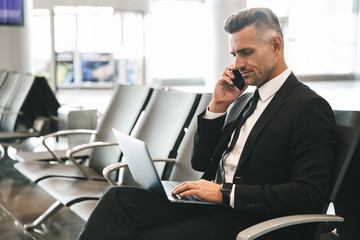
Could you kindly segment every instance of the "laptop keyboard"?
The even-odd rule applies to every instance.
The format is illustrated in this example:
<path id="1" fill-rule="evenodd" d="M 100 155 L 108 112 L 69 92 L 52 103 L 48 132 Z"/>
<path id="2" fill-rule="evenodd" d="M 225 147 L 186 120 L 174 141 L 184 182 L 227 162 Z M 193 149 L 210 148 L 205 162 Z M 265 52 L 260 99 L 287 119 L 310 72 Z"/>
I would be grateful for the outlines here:
<path id="1" fill-rule="evenodd" d="M 176 185 L 170 182 L 164 181 L 162 183 L 164 187 L 167 192 L 171 192 L 176 186 Z"/>

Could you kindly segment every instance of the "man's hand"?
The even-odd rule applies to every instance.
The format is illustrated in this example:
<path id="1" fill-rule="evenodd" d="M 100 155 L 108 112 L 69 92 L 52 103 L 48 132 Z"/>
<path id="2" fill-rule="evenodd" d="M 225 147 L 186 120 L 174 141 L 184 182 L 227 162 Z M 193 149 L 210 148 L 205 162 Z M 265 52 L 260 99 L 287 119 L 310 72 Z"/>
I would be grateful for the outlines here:
<path id="1" fill-rule="evenodd" d="M 215 86 L 212 103 L 211 101 L 209 108 L 209 111 L 216 113 L 218 113 L 225 112 L 230 104 L 236 100 L 246 89 L 247 88 L 247 84 L 245 84 L 245 86 L 241 91 L 240 89 L 236 88 L 232 81 L 235 77 L 232 71 L 235 67 L 232 65 L 228 65 L 225 69 L 221 77 L 217 82 Z"/>
<path id="2" fill-rule="evenodd" d="M 173 190 L 173 194 L 178 194 L 182 197 L 189 196 L 193 196 L 205 201 L 216 203 L 222 203 L 221 185 L 216 183 L 201 179 L 201 180 L 196 181 L 192 182 L 184 182 L 182 183 Z"/>

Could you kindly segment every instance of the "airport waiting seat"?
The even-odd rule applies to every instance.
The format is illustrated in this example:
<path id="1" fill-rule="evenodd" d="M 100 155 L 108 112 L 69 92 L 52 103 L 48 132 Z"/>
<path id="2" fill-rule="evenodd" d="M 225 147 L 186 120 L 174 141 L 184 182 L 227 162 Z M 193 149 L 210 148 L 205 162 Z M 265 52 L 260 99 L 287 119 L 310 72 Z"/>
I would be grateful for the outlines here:
<path id="1" fill-rule="evenodd" d="M 24 146 L 12 150 L 13 154 L 8 155 L 13 159 L 20 162 L 29 161 L 55 161 L 62 162 L 67 160 L 66 153 L 67 149 L 64 145 L 69 144 L 70 146 L 67 136 L 84 139 L 81 143 L 90 141 L 88 140 L 97 132 L 93 128 L 81 129 L 75 129 L 58 131 L 58 126 L 61 120 L 58 114 L 59 104 L 49 85 L 47 84 L 46 79 L 38 77 L 36 83 L 31 90 L 23 106 L 22 111 L 24 112 L 24 116 L 33 116 L 28 112 L 36 113 L 35 116 L 48 116 L 53 124 L 51 124 L 50 134 L 42 135 L 41 139 L 39 138 L 37 142 L 37 145 L 33 144 L 28 147 Z M 56 145 L 56 152 L 48 143 L 55 139 Z M 28 117 L 27 119 L 20 119 L 27 124 L 30 124 L 34 120 Z M 86 111 L 91 119 L 94 119 L 94 111 L 90 110 Z M 47 151 L 33 151 L 34 147 L 38 147 L 39 145 Z M 78 158 L 87 158 L 89 153 L 83 153 L 79 154 Z M 61 144 L 58 144 L 60 139 Z M 61 141 L 63 139 L 66 141 Z"/>
<path id="2" fill-rule="evenodd" d="M 7 77 L 8 73 L 8 72 L 4 70 L 0 70 L 0 89 L 1 89 Z"/>
<path id="3" fill-rule="evenodd" d="M 2 95 L 0 101 L 1 105 L 0 116 L 0 141 L 3 146 L 7 146 L 15 144 L 25 138 L 36 136 L 40 133 L 37 130 L 42 127 L 45 122 L 40 123 L 44 118 L 38 121 L 33 123 L 34 131 L 29 132 L 29 130 L 21 125 L 18 120 L 20 116 L 24 114 L 21 110 L 21 108 L 32 86 L 33 86 L 35 77 L 29 74 L 11 73 L 5 83 L 5 86 L 0 90 Z"/>
<path id="4" fill-rule="evenodd" d="M 20 82 L 21 74 L 17 72 L 10 72 L 12 73 L 8 73 L 6 79 L 4 79 L 4 81 L 0 90 L 0 120 L 5 113 L 6 115 L 6 108 L 13 96 L 15 94 L 18 87 L 18 83 Z M 0 131 L 4 131 L 6 129 L 0 129 Z"/>
<path id="5" fill-rule="evenodd" d="M 26 127 L 32 127 L 34 120 L 40 116 L 44 116 L 50 118 L 54 123 L 51 127 L 50 132 L 53 132 L 57 130 L 57 124 L 58 108 L 61 106 L 56 97 L 56 96 L 50 86 L 47 79 L 44 77 L 36 76 L 33 84 L 21 108 L 22 115 L 19 116 L 19 121 Z"/>
<path id="6" fill-rule="evenodd" d="M 329 239 L 338 239 L 335 234 L 328 233 L 334 229 L 331 223 L 334 222 L 339 226 L 353 223 L 347 223 L 347 219 L 344 220 L 342 217 L 334 215 L 326 214 L 328 208 L 331 202 L 334 204 L 336 213 L 337 208 L 340 208 L 337 197 L 339 190 L 342 186 L 344 177 L 349 169 L 348 168 L 353 161 L 359 161 L 360 149 L 360 112 L 354 111 L 334 111 L 336 122 L 337 144 L 335 150 L 335 158 L 332 179 L 332 190 L 322 214 L 311 214 L 288 216 L 274 219 L 257 224 L 242 231 L 237 236 L 236 240 L 252 240 L 279 229 L 299 224 L 312 223 L 319 223 L 316 233 L 313 239 L 319 240 L 322 233 L 333 237 Z M 327 239 L 324 234 L 320 239 Z M 352 209 L 351 205 L 346 208 Z M 346 201 L 341 203 L 346 205 Z M 340 236 L 340 239 L 345 239 Z"/>
<path id="7" fill-rule="evenodd" d="M 360 205 L 359 206 L 360 198 L 360 187 L 358 187 L 358 183 L 360 183 L 360 143 L 358 143 L 358 146 L 352 160 L 348 166 L 347 170 L 335 199 L 334 206 L 336 210 L 336 214 L 344 218 L 345 221 L 337 224 L 336 228 L 336 232 L 342 240 L 357 239 L 359 238 L 358 225 L 359 227 Z"/>
<path id="8" fill-rule="evenodd" d="M 169 169 L 167 174 L 165 171 L 161 176 L 161 179 L 165 180 L 178 181 L 186 181 L 199 180 L 204 173 L 193 170 L 190 163 L 192 149 L 193 145 L 194 135 L 197 128 L 197 118 L 200 113 L 204 111 L 211 101 L 213 95 L 205 93 L 202 96 L 195 113 L 188 127 L 186 128 L 184 136 L 178 149 L 176 157 L 158 158 L 152 155 L 151 151 L 150 154 L 154 159 L 152 160 L 157 163 L 163 162 L 167 163 Z M 115 171 L 119 169 L 127 166 L 127 162 L 118 162 L 120 163 L 115 163 L 104 168 L 103 173 L 104 177 L 113 185 L 115 186 L 118 184 L 112 176 L 111 172 Z M 146 143 L 147 147 L 151 147 Z M 136 138 L 143 140 L 137 137 Z"/>
<path id="9" fill-rule="evenodd" d="M 14 127 L 16 123 L 9 122 L 9 118 L 13 118 L 13 116 L 18 116 L 20 112 L 19 113 L 19 109 L 10 109 L 10 105 L 12 100 L 16 94 L 18 90 L 22 76 L 19 72 L 13 72 L 1 71 L 0 74 L 0 141 L 4 141 L 4 143 L 0 145 L 0 153 L 1 159 L 5 153 L 5 149 L 7 146 L 8 137 L 12 136 L 12 134 L 15 130 Z M 25 90 L 28 85 L 29 84 L 25 83 Z M 4 124 L 2 120 L 3 120 L 4 118 Z"/>
<path id="10" fill-rule="evenodd" d="M 49 98 L 44 99 L 41 101 L 36 101 L 33 95 L 35 90 L 41 83 L 45 84 L 49 87 L 46 79 L 22 73 L 9 73 L 9 75 L 5 81 L 4 85 L 0 90 L 1 94 L 0 101 L 1 107 L 0 114 L 0 144 L 5 147 L 18 147 L 23 145 L 26 139 L 37 137 L 50 132 L 51 130 L 51 116 L 48 111 L 40 111 L 36 110 L 50 103 Z M 54 95 L 55 103 L 51 107 L 56 111 L 59 105 Z M 32 108 L 28 109 L 29 102 L 36 105 L 36 109 Z M 36 98 L 37 98 L 45 92 L 36 93 Z"/>
<path id="11" fill-rule="evenodd" d="M 114 91 L 112 98 L 102 118 L 97 130 L 64 130 L 44 136 L 44 140 L 49 137 L 81 133 L 95 134 L 95 142 L 110 142 L 105 146 L 111 145 L 111 142 L 115 142 L 114 138 L 111 131 L 112 127 L 117 127 L 126 133 L 130 133 L 143 110 L 144 110 L 152 93 L 153 89 L 145 87 L 128 85 L 118 85 Z M 61 156 L 66 150 L 53 151 L 45 145 L 48 149 L 50 154 L 57 158 L 54 164 L 45 161 L 24 161 L 14 164 L 15 168 L 26 177 L 35 183 L 45 178 L 49 177 L 62 176 L 80 178 L 94 178 L 103 179 L 101 174 L 102 168 L 112 163 L 119 161 L 120 153 L 116 148 L 106 150 L 113 153 L 105 157 L 104 154 L 100 159 L 97 153 L 98 149 L 94 148 L 94 151 L 90 152 L 89 166 L 79 165 L 75 168 L 73 164 L 65 164 Z M 42 160 L 47 153 L 30 152 L 26 156 L 35 157 L 39 154 Z M 96 143 L 91 144 L 96 146 Z M 96 162 L 101 161 L 101 163 Z"/>
<path id="12" fill-rule="evenodd" d="M 5 90 L 7 95 L 7 101 L 2 107 L 0 124 L 0 128 L 2 132 L 10 132 L 16 130 L 16 121 L 19 115 L 23 114 L 20 110 L 34 82 L 35 77 L 29 74 L 19 74 L 15 73 L 13 78 L 6 81 L 7 84 L 10 81 L 15 81 L 9 87 L 9 88 Z"/>
<path id="13" fill-rule="evenodd" d="M 150 145 L 149 151 L 155 156 L 161 158 L 166 158 L 176 153 L 177 144 L 180 133 L 184 131 L 184 125 L 191 119 L 200 98 L 200 95 L 193 93 L 189 93 L 159 89 L 154 89 L 153 93 L 147 106 L 134 128 L 131 134 L 140 137 Z M 57 200 L 47 211 L 32 223 L 23 225 L 27 229 L 33 229 L 50 216 L 51 216 L 64 206 L 70 207 L 72 205 L 81 201 L 99 199 L 102 193 L 110 185 L 103 177 L 103 182 L 99 179 L 94 179 L 85 172 L 83 172 L 86 179 L 63 177 L 49 177 L 37 182 L 38 185 Z M 92 167 L 96 168 L 98 173 L 102 174 L 103 168 L 111 164 L 107 159 L 115 155 L 119 155 L 120 149 L 116 146 L 111 150 L 97 147 L 108 143 L 100 142 L 93 142 L 95 143 L 86 144 L 73 148 L 68 155 L 70 160 L 74 163 L 74 167 L 79 167 L 72 155 L 78 151 L 95 147 L 92 151 L 92 156 L 98 160 Z M 114 137 L 112 131 L 110 136 Z M 122 173 L 119 178 L 123 178 Z"/>
<path id="14" fill-rule="evenodd" d="M 152 159 L 156 162 L 167 162 L 169 170 L 168 174 L 163 174 L 163 179 L 174 181 L 189 181 L 196 180 L 200 179 L 203 173 L 196 171 L 192 169 L 190 160 L 193 144 L 193 139 L 197 126 L 197 117 L 208 105 L 212 98 L 212 94 L 203 94 L 199 103 L 196 111 L 189 125 L 184 132 L 184 136 L 178 149 L 176 158 L 156 159 Z M 85 221 L 86 221 L 95 207 L 98 200 L 90 200 L 84 201 L 71 205 L 70 209 L 83 219 Z M 120 162 L 108 166 L 103 170 L 104 177 L 108 180 L 110 184 L 114 186 L 118 185 L 117 181 L 112 176 L 112 172 L 124 167 L 127 165 L 126 162 Z M 169 177 L 165 176 L 169 175 Z"/>

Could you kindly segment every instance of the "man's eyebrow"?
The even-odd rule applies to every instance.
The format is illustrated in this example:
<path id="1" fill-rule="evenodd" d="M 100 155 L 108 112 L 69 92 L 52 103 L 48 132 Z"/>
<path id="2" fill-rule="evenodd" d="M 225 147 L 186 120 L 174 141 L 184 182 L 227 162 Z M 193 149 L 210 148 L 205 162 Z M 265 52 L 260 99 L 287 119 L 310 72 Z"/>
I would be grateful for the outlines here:
<path id="1" fill-rule="evenodd" d="M 231 55 L 235 55 L 235 53 L 245 53 L 247 51 L 253 51 L 253 48 L 249 47 L 246 47 L 242 48 L 236 51 L 237 52 L 231 51 L 230 52 Z"/>

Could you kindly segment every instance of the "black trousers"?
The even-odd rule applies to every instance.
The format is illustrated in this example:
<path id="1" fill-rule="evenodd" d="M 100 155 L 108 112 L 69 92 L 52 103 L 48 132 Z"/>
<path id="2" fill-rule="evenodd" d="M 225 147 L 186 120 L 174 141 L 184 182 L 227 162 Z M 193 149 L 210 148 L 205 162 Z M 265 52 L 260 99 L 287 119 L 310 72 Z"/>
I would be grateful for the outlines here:
<path id="1" fill-rule="evenodd" d="M 180 203 L 172 203 L 162 199 L 150 191 L 140 188 L 121 186 L 123 187 L 112 187 L 105 191 L 103 195 L 78 238 L 78 240 L 106 240 L 110 239 L 125 240 L 150 240 L 154 239 L 159 240 L 165 239 L 180 240 L 203 240 L 218 239 L 225 240 L 234 240 L 239 231 L 245 228 L 244 224 L 236 215 L 233 209 L 229 206 L 192 204 Z"/>

